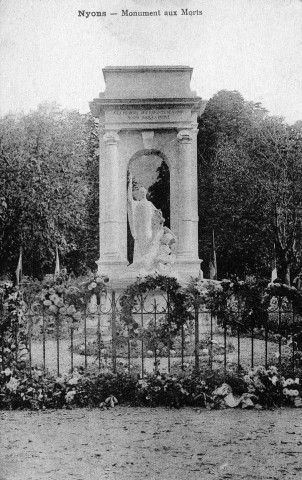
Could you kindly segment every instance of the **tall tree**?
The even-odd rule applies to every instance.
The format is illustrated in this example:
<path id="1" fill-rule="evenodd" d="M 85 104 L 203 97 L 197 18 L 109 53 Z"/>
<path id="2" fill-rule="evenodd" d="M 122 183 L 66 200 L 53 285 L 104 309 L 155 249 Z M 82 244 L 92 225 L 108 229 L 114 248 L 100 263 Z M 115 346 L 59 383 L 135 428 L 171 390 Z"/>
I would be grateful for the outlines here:
<path id="1" fill-rule="evenodd" d="M 87 193 L 85 206 L 87 211 L 85 234 L 82 243 L 82 248 L 85 259 L 85 264 L 90 270 L 94 270 L 96 267 L 96 261 L 99 257 L 99 244 L 100 240 L 99 235 L 99 163 L 99 146 L 98 123 L 91 115 L 87 115 L 87 133 L 87 161 L 86 165 L 87 183 Z"/>
<path id="2" fill-rule="evenodd" d="M 0 218 L 0 263 L 1 273 L 14 273 L 20 245 L 23 249 L 24 273 L 31 276 L 39 277 L 54 270 L 55 246 L 58 245 L 60 254 L 65 257 L 67 264 L 71 258 L 67 256 L 78 249 L 78 241 L 85 224 L 85 200 L 87 191 L 86 172 L 86 119 L 77 112 L 61 110 L 57 105 L 43 105 L 27 115 L 8 115 L 0 119 L 0 184 L 2 212 Z M 76 264 L 81 262 L 80 255 Z"/>
<path id="3" fill-rule="evenodd" d="M 297 128 L 288 127 L 281 119 L 269 117 L 259 104 L 247 102 L 236 92 L 219 92 L 209 103 L 208 109 L 200 120 L 199 155 L 199 176 L 200 239 L 201 255 L 208 257 L 211 229 L 215 230 L 218 248 L 217 253 L 219 270 L 222 275 L 236 274 L 243 276 L 251 273 L 269 277 L 269 272 L 273 248 L 275 243 L 279 269 L 284 280 L 289 282 L 289 270 L 296 271 L 300 268 L 301 206 L 301 134 Z"/>

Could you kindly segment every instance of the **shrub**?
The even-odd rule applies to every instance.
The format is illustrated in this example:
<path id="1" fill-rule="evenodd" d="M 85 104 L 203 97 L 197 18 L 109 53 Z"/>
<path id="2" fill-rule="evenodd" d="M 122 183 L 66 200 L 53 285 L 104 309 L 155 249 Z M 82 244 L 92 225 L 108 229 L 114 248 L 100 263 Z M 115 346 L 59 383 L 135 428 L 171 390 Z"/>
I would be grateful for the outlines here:
<path id="1" fill-rule="evenodd" d="M 259 367 L 253 370 L 238 373 L 206 370 L 200 374 L 188 371 L 178 375 L 157 373 L 149 375 L 142 379 L 136 374 L 127 372 L 125 368 L 116 373 L 92 371 L 85 372 L 81 369 L 75 370 L 72 374 L 56 377 L 48 373 L 35 368 L 30 371 L 17 366 L 0 371 L 0 409 L 38 409 L 55 408 L 92 407 L 104 406 L 105 399 L 114 398 L 119 402 L 134 405 L 162 406 L 179 408 L 185 405 L 212 408 L 218 405 L 215 399 L 215 390 L 222 385 L 227 385 L 229 390 L 236 396 L 253 395 L 257 403 L 266 408 L 276 407 L 284 405 L 302 407 L 301 397 L 302 391 L 300 383 L 301 377 L 294 378 L 281 376 L 276 367 Z"/>

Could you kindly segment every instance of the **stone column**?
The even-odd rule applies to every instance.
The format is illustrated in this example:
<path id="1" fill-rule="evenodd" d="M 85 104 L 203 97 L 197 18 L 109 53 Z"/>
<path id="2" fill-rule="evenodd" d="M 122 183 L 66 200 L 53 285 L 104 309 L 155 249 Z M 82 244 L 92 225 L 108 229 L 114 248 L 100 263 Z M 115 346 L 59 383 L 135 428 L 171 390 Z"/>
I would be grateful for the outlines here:
<path id="1" fill-rule="evenodd" d="M 193 250 L 193 256 L 198 259 L 198 223 L 199 219 L 198 214 L 198 178 L 197 155 L 197 147 L 198 123 L 193 123 L 192 126 L 193 126 L 192 133 L 193 137 L 192 148 L 192 199 L 191 197 L 192 204 L 192 208 L 195 213 L 192 219 L 193 225 L 193 235 L 194 239 Z"/>
<path id="2" fill-rule="evenodd" d="M 118 147 L 119 136 L 114 130 L 104 133 L 103 140 L 105 147 L 105 171 L 101 172 L 100 179 L 100 201 L 103 202 L 102 208 L 103 214 L 103 218 L 100 219 L 100 232 L 101 236 L 100 240 L 103 244 L 101 257 L 98 263 L 110 263 L 119 260 L 119 170 Z M 106 186 L 105 190 L 106 195 L 105 198 L 101 191 L 105 185 Z"/>
<path id="3" fill-rule="evenodd" d="M 192 174 L 191 176 L 192 142 L 193 138 L 191 132 L 187 130 L 183 130 L 178 133 L 177 137 L 179 144 L 179 222 L 178 254 L 178 259 L 192 259 L 192 213 Z"/>

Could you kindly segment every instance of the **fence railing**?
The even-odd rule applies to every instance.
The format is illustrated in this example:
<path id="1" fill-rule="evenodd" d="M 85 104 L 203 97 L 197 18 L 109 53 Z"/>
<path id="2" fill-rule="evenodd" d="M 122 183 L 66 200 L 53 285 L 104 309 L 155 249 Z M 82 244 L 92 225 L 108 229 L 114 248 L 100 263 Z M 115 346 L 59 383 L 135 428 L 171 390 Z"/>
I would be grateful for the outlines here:
<path id="1" fill-rule="evenodd" d="M 285 340 L 284 332 L 289 325 L 294 326 L 301 321 L 289 305 L 272 304 L 267 313 L 267 321 L 260 326 L 252 323 L 248 326 L 243 322 L 240 310 L 232 311 L 233 322 L 230 326 L 226 318 L 220 326 L 208 310 L 196 308 L 192 310 L 192 321 L 183 326 L 171 344 L 156 338 L 156 327 L 168 313 L 170 306 L 166 294 L 148 295 L 139 298 L 132 314 L 139 326 L 139 334 L 137 338 L 131 338 L 126 326 L 121 323 L 120 318 L 121 308 L 118 295 L 114 291 L 100 297 L 98 304 L 96 298 L 91 300 L 76 328 L 65 317 L 61 318 L 49 315 L 43 305 L 35 303 L 26 305 L 25 314 L 27 321 L 27 338 L 28 360 L 31 368 L 36 366 L 44 370 L 50 370 L 59 375 L 78 368 L 85 370 L 92 366 L 99 371 L 110 370 L 115 372 L 121 369 L 129 371 L 135 370 L 143 376 L 147 372 L 157 371 L 174 372 L 187 369 L 191 366 L 196 372 L 206 368 L 215 369 L 222 366 L 225 370 L 231 365 L 236 368 L 252 368 L 257 365 L 280 364 L 284 361 L 290 363 L 294 375 L 298 354 L 296 343 L 292 341 L 290 346 Z M 2 365 L 4 365 L 4 350 L 2 341 Z M 16 356 L 18 353 L 18 337 L 16 343 Z"/>

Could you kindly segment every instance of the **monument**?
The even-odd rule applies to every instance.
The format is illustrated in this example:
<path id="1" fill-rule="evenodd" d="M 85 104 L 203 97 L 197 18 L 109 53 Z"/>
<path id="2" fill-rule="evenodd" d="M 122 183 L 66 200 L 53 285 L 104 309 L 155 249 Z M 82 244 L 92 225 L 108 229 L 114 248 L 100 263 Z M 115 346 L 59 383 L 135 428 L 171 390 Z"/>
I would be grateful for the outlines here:
<path id="1" fill-rule="evenodd" d="M 190 82 L 193 69 L 187 66 L 152 66 L 114 67 L 103 68 L 106 89 L 89 104 L 93 116 L 99 119 L 100 161 L 100 214 L 99 218 L 100 238 L 100 257 L 97 261 L 99 274 L 107 274 L 112 282 L 121 278 L 125 279 L 156 272 L 177 276 L 184 280 L 200 275 L 200 261 L 198 254 L 197 152 L 197 117 L 203 112 L 206 102 L 190 90 Z M 169 229 L 160 208 L 156 208 L 148 198 L 146 184 L 136 185 L 135 194 L 133 188 L 133 170 L 136 163 L 144 162 L 144 171 L 153 170 L 157 159 L 167 165 L 170 178 L 170 196 Z M 134 240 L 133 261 L 130 265 L 127 255 L 127 221 Z"/>

